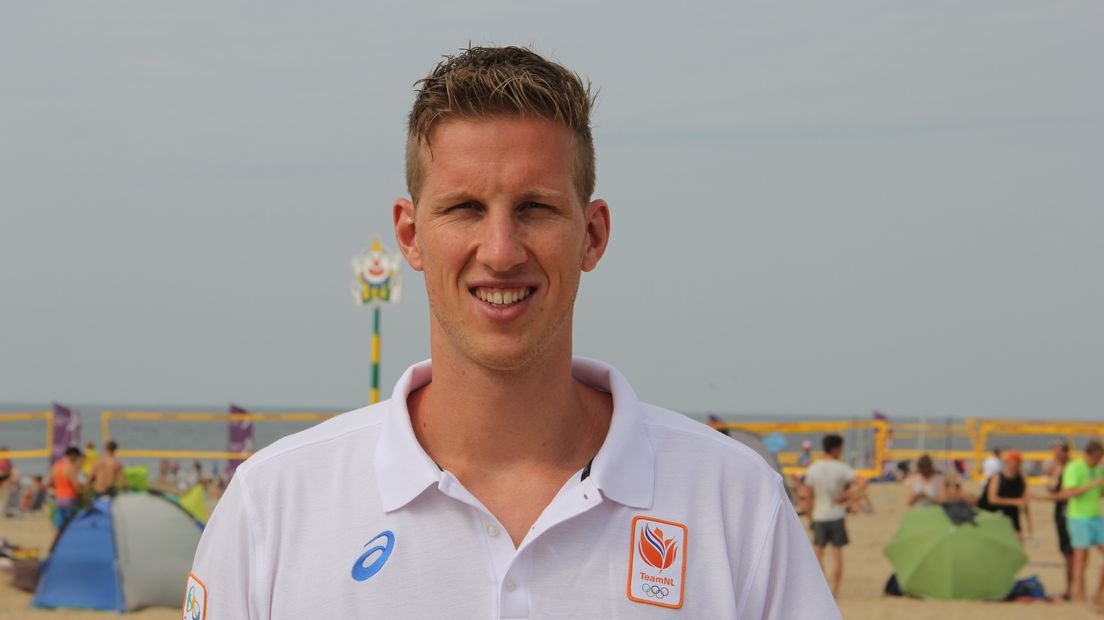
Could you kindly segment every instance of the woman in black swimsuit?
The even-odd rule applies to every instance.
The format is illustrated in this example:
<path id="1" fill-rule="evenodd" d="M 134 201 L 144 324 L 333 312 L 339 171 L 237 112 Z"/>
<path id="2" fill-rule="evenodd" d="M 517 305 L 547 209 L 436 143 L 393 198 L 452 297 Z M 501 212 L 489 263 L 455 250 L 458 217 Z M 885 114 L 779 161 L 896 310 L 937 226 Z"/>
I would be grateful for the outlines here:
<path id="1" fill-rule="evenodd" d="M 1026 483 L 1021 473 L 1022 456 L 1015 450 L 1009 450 L 1002 455 L 1005 463 L 1003 471 L 993 476 L 985 483 L 977 504 L 978 508 L 1004 514 L 1010 518 L 1013 526 L 1022 542 L 1024 537 L 1020 524 L 1020 511 L 1023 510 L 1028 524 L 1029 534 L 1033 528 L 1030 517 L 1026 495 Z"/>

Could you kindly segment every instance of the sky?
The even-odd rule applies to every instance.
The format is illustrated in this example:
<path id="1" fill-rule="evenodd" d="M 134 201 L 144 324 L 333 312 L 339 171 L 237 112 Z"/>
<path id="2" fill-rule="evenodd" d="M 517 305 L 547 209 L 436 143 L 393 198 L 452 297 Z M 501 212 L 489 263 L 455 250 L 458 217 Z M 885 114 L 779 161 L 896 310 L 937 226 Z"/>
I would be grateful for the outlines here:
<path id="1" fill-rule="evenodd" d="M 393 248 L 389 206 L 405 192 L 401 156 L 414 83 L 444 55 L 473 44 L 526 44 L 587 77 L 600 92 L 593 120 L 598 159 L 597 195 L 611 204 L 612 240 L 599 269 L 584 276 L 575 312 L 575 353 L 618 366 L 644 401 L 692 413 L 867 417 L 874 408 L 901 417 L 1100 418 L 1104 373 L 1104 242 L 1104 112 L 1104 4 L 1094 0 L 1032 1 L 626 3 L 588 1 L 348 2 L 122 0 L 110 3 L 0 2 L 0 403 L 130 403 L 157 406 L 342 409 L 360 406 L 369 398 L 371 312 L 352 303 L 350 259 L 379 235 Z M 406 366 L 429 356 L 427 304 L 421 275 L 406 268 L 403 301 L 383 309 L 383 390 L 386 395 Z"/>

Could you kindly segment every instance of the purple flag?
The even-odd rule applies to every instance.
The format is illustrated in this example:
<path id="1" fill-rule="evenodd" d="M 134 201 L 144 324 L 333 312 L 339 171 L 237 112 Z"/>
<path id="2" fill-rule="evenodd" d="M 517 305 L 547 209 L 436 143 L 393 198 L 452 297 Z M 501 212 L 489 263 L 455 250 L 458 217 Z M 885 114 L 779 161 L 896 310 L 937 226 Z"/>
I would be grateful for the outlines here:
<path id="1" fill-rule="evenodd" d="M 80 413 L 54 402 L 53 407 L 53 442 L 51 454 L 51 463 L 56 462 L 64 456 L 66 449 L 72 446 L 80 446 L 81 426 Z"/>
<path id="2" fill-rule="evenodd" d="M 882 412 L 877 410 L 872 410 L 872 419 L 876 420 L 887 421 L 889 420 L 889 416 Z"/>
<path id="3" fill-rule="evenodd" d="M 253 452 L 253 420 L 232 420 L 229 424 L 228 452 Z M 228 459 L 227 472 L 232 475 L 244 459 Z M 229 414 L 241 414 L 248 413 L 247 410 L 231 403 Z"/>

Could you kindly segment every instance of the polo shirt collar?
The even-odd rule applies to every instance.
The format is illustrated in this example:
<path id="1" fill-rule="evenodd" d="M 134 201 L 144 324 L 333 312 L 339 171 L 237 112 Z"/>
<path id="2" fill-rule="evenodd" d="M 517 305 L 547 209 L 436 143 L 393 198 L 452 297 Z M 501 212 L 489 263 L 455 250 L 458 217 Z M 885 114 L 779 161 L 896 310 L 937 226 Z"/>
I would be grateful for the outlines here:
<path id="1" fill-rule="evenodd" d="M 602 446 L 592 462 L 590 477 L 606 498 L 624 505 L 636 508 L 650 508 L 654 497 L 655 461 L 653 446 L 645 429 L 641 404 L 627 379 L 612 366 L 595 360 L 576 357 L 573 361 L 573 376 L 578 380 L 612 395 L 614 406 L 610 427 Z"/>
<path id="2" fill-rule="evenodd" d="M 375 456 L 375 472 L 383 509 L 387 513 L 402 507 L 417 497 L 428 487 L 439 482 L 441 474 L 440 469 L 424 450 L 414 434 L 407 407 L 408 395 L 431 381 L 431 362 L 427 360 L 409 367 L 396 383 L 391 399 L 387 402 L 387 409 Z"/>
<path id="3" fill-rule="evenodd" d="M 631 507 L 646 508 L 651 506 L 654 493 L 654 450 L 644 427 L 641 406 L 631 386 L 622 374 L 608 364 L 584 358 L 573 358 L 573 377 L 613 396 L 614 408 L 609 431 L 602 446 L 592 462 L 589 481 L 598 487 L 606 498 Z M 389 512 L 401 508 L 421 494 L 428 487 L 441 482 L 442 472 L 417 441 L 410 420 L 407 402 L 409 394 L 429 383 L 432 375 L 431 361 L 427 360 L 410 367 L 397 382 L 389 401 L 375 457 L 375 472 L 383 510 Z"/>

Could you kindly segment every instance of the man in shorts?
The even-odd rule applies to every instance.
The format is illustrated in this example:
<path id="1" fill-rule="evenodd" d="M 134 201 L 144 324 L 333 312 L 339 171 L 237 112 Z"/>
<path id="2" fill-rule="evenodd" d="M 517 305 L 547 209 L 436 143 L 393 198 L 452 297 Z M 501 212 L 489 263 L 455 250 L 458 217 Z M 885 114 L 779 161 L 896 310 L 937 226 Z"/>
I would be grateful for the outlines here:
<path id="1" fill-rule="evenodd" d="M 1100 441 L 1093 440 L 1086 443 L 1084 458 L 1069 463 L 1064 469 L 1062 476 L 1062 490 L 1056 494 L 1057 498 L 1067 500 L 1066 514 L 1068 531 L 1073 552 L 1072 572 L 1070 594 L 1072 600 L 1082 603 L 1086 602 L 1086 576 L 1089 550 L 1094 547 L 1104 552 L 1104 520 L 1101 515 L 1101 485 L 1104 481 L 1104 467 L 1101 463 L 1104 449 Z M 1094 604 L 1098 607 L 1104 605 L 1104 570 L 1102 570 L 1100 583 L 1094 597 Z"/>
<path id="2" fill-rule="evenodd" d="M 843 549 L 849 542 L 845 521 L 849 499 L 860 496 L 866 488 L 866 480 L 857 478 L 853 469 L 841 461 L 844 439 L 835 433 L 823 437 L 822 446 L 826 456 L 812 465 L 806 472 L 804 483 L 811 493 L 812 513 L 813 544 L 818 562 L 824 567 L 824 550 L 830 543 L 832 547 L 831 559 L 832 569 L 831 587 L 833 595 L 838 598 L 843 574 Z"/>
<path id="3" fill-rule="evenodd" d="M 638 402 L 626 378 L 609 365 L 572 356 L 573 309 L 582 274 L 596 268 L 610 239 L 610 207 L 594 197 L 594 154 L 589 117 L 594 98 L 579 76 L 525 48 L 470 48 L 443 61 L 422 81 L 409 118 L 406 156 L 408 196 L 395 200 L 392 211 L 397 244 L 412 268 L 423 273 L 429 303 L 431 360 L 416 364 L 400 378 L 390 400 L 345 414 L 268 446 L 240 466 L 204 531 L 185 590 L 185 614 L 242 620 L 281 618 L 631 618 L 681 614 L 698 618 L 840 618 L 779 477 L 753 450 L 682 415 Z"/>

